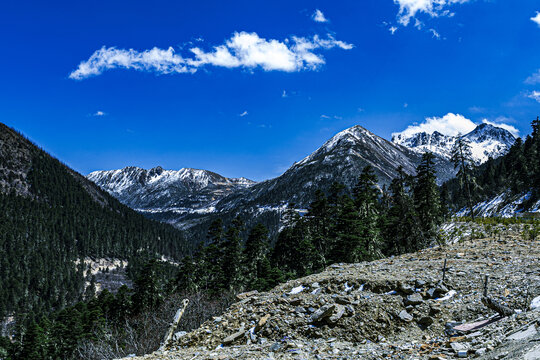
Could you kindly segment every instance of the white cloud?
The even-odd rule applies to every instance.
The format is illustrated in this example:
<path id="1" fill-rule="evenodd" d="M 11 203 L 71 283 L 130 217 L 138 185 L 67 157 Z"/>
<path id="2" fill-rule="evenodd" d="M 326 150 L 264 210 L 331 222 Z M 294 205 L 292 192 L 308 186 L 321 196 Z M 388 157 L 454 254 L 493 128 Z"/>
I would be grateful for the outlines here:
<path id="1" fill-rule="evenodd" d="M 519 130 L 513 126 L 501 122 L 501 121 L 505 121 L 512 120 L 507 118 L 501 117 L 502 118 L 498 118 L 493 122 L 486 119 L 483 120 L 482 123 L 489 124 L 494 126 L 499 127 L 508 131 L 513 135 L 516 137 L 519 137 Z"/>
<path id="2" fill-rule="evenodd" d="M 249 112 L 245 111 L 240 114 L 238 115 L 241 117 L 247 116 L 249 114 L 247 113 Z"/>
<path id="3" fill-rule="evenodd" d="M 436 131 L 444 135 L 453 136 L 460 134 L 464 135 L 474 130 L 479 125 L 459 114 L 448 113 L 448 114 L 442 117 L 434 117 L 426 118 L 424 122 L 420 124 L 415 124 L 408 127 L 404 131 L 392 134 L 392 136 L 401 136 L 406 138 L 421 132 L 425 132 L 430 134 Z M 512 126 L 505 123 L 513 120 L 503 117 L 499 117 L 494 121 L 490 121 L 485 119 L 481 122 L 505 129 L 515 136 L 519 136 L 519 130 Z"/>
<path id="4" fill-rule="evenodd" d="M 424 13 L 432 17 L 447 16 L 451 17 L 454 14 L 447 9 L 452 5 L 457 4 L 461 4 L 471 1 L 469 0 L 394 0 L 394 3 L 399 5 L 398 21 L 401 25 L 406 26 L 409 24 L 411 19 L 415 18 L 417 14 Z"/>
<path id="5" fill-rule="evenodd" d="M 312 16 L 312 19 L 316 22 L 320 22 L 325 23 L 329 21 L 325 16 L 322 11 L 321 11 L 318 9 L 316 9 Z"/>
<path id="6" fill-rule="evenodd" d="M 525 83 L 528 84 L 534 85 L 540 83 L 540 68 L 539 70 L 530 76 L 525 80 Z M 539 14 L 540 16 L 540 13 Z"/>
<path id="7" fill-rule="evenodd" d="M 540 25 L 540 12 L 538 12 L 537 11 L 536 16 L 535 16 L 529 19 L 531 20 L 537 24 L 539 27 Z"/>
<path id="8" fill-rule="evenodd" d="M 394 35 L 398 29 L 397 27 L 393 26 L 392 25 L 389 29 L 389 31 L 390 31 L 392 35 Z"/>
<path id="9" fill-rule="evenodd" d="M 287 98 L 288 96 L 287 92 L 285 91 L 287 90 L 283 90 L 281 98 L 282 97 L 283 98 Z"/>
<path id="10" fill-rule="evenodd" d="M 533 91 L 526 96 L 528 97 L 535 100 L 540 103 L 540 91 L 535 91 L 537 90 Z"/>
<path id="11" fill-rule="evenodd" d="M 93 116 L 102 117 L 100 116 L 105 116 L 106 114 L 105 112 L 101 111 L 97 110 L 99 111 L 96 111 L 93 115 Z"/>
<path id="12" fill-rule="evenodd" d="M 434 29 L 430 29 L 428 30 L 431 34 L 432 32 L 432 36 L 437 39 L 440 39 L 441 37 L 439 33 Z"/>
<path id="13" fill-rule="evenodd" d="M 192 57 L 185 57 L 176 53 L 172 47 L 165 49 L 154 48 L 140 52 L 132 49 L 126 50 L 113 47 L 108 48 L 104 47 L 94 52 L 89 59 L 80 63 L 77 69 L 68 76 L 72 79 L 79 80 L 102 74 L 104 71 L 117 68 L 153 72 L 159 74 L 182 73 L 194 73 L 201 67 L 208 65 L 229 68 L 244 68 L 253 69 L 259 67 L 266 71 L 275 71 L 294 72 L 304 70 L 315 70 L 325 64 L 325 59 L 315 50 L 328 50 L 336 47 L 345 50 L 353 49 L 353 45 L 337 40 L 330 33 L 324 39 L 316 35 L 311 38 L 295 37 L 281 41 L 272 39 L 268 40 L 259 37 L 257 33 L 237 32 L 223 44 L 215 47 L 210 51 L 205 51 L 198 47 L 189 48 Z"/>
<path id="14" fill-rule="evenodd" d="M 392 134 L 393 136 L 398 135 L 402 135 L 405 137 L 409 137 L 417 133 L 423 132 L 430 133 L 430 134 L 436 131 L 445 135 L 454 136 L 460 133 L 465 134 L 473 130 L 476 126 L 476 124 L 470 120 L 459 114 L 448 113 L 448 114 L 442 117 L 436 117 L 426 118 L 424 123 L 412 125 L 402 132 Z"/>

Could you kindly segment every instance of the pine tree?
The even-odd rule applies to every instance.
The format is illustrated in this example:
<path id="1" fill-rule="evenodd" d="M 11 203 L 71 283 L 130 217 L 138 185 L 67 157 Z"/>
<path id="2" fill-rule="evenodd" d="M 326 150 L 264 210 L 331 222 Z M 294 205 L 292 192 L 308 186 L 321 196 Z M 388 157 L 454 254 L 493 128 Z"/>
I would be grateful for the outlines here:
<path id="1" fill-rule="evenodd" d="M 398 176 L 392 182 L 390 187 L 392 195 L 390 201 L 390 208 L 383 223 L 383 229 L 386 247 L 386 254 L 391 255 L 398 255 L 403 253 L 412 252 L 422 248 L 426 245 L 423 240 L 422 234 L 417 217 L 413 200 L 408 190 L 410 186 L 409 176 L 405 174 L 402 167 L 398 167 Z"/>
<path id="2" fill-rule="evenodd" d="M 157 259 L 152 259 L 144 265 L 143 271 L 141 273 L 134 283 L 133 310 L 136 313 L 144 311 L 148 309 L 155 309 L 163 300 L 162 295 L 163 291 L 162 286 L 159 281 L 160 263 Z"/>
<path id="3" fill-rule="evenodd" d="M 222 243 L 222 253 L 223 255 L 221 263 L 222 277 L 221 285 L 223 290 L 232 290 L 240 286 L 242 281 L 241 274 L 241 260 L 242 248 L 240 235 L 244 228 L 243 221 L 237 216 L 231 223 L 224 236 L 225 240 Z"/>
<path id="4" fill-rule="evenodd" d="M 415 183 L 413 192 L 415 209 L 419 220 L 425 242 L 435 238 L 437 227 L 441 219 L 441 215 L 440 196 L 436 182 L 434 163 L 434 156 L 431 152 L 427 152 L 422 155 L 421 161 L 416 170 Z"/>
<path id="5" fill-rule="evenodd" d="M 28 330 L 24 336 L 20 356 L 21 359 L 35 360 L 39 360 L 49 358 L 48 351 L 48 340 L 45 331 L 34 321 L 32 321 L 29 326 Z"/>
<path id="6" fill-rule="evenodd" d="M 330 209 L 327 198 L 321 190 L 317 190 L 315 193 L 315 200 L 310 205 L 308 211 L 305 216 L 307 220 L 307 229 L 313 245 L 315 249 L 314 260 L 314 267 L 318 269 L 326 267 L 327 259 L 330 249 L 331 242 L 329 241 L 330 237 L 331 228 Z"/>
<path id="7" fill-rule="evenodd" d="M 259 277 L 260 278 L 265 276 L 259 272 L 262 270 L 263 262 L 266 258 L 268 251 L 268 231 L 266 227 L 259 223 L 252 228 L 248 236 L 243 253 L 243 263 L 244 281 L 248 286 L 252 287 Z"/>
<path id="8" fill-rule="evenodd" d="M 351 198 L 347 196 L 343 200 L 343 204 L 335 225 L 334 229 L 336 236 L 330 257 L 330 261 L 334 263 L 344 262 L 349 263 L 355 262 L 368 257 L 369 250 L 366 247 L 366 242 L 364 236 L 364 226 L 355 203 Z"/>
<path id="9" fill-rule="evenodd" d="M 474 214 L 472 202 L 471 188 L 473 187 L 474 181 L 472 177 L 472 171 L 471 167 L 473 163 L 471 147 L 467 139 L 460 135 L 459 133 L 451 151 L 451 160 L 454 164 L 454 168 L 458 169 L 457 176 L 459 178 L 462 188 L 465 188 L 469 210 L 472 218 L 474 221 Z"/>
<path id="10" fill-rule="evenodd" d="M 378 200 L 380 195 L 380 191 L 377 186 L 377 178 L 372 167 L 368 165 L 363 170 L 356 185 L 353 190 L 354 200 L 360 221 L 361 239 L 363 249 L 358 249 L 362 255 L 356 255 L 357 260 L 372 260 L 381 257 L 381 244 L 380 233 L 378 227 L 380 207 Z"/>

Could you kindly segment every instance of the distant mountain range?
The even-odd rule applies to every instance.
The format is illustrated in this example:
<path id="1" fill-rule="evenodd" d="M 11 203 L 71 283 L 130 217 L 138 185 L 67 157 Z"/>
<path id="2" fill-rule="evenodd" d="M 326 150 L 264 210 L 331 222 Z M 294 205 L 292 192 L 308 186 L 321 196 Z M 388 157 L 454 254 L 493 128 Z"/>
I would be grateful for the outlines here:
<path id="1" fill-rule="evenodd" d="M 164 210 L 173 211 L 177 213 L 209 212 L 218 201 L 236 191 L 252 186 L 255 182 L 244 178 L 232 179 L 224 177 L 211 171 L 186 168 L 177 171 L 171 170 L 165 170 L 159 166 L 148 170 L 136 167 L 127 167 L 121 170 L 101 171 L 92 172 L 86 177 L 114 196 L 127 206 L 140 211 L 151 212 L 159 212 Z"/>
<path id="2" fill-rule="evenodd" d="M 477 126 L 474 130 L 462 137 L 467 139 L 471 146 L 473 160 L 478 164 L 484 163 L 489 158 L 496 158 L 505 154 L 514 143 L 516 139 L 510 132 L 502 128 L 490 124 L 484 123 Z M 392 139 L 394 143 L 402 145 L 416 152 L 421 153 L 429 151 L 441 157 L 449 160 L 451 156 L 451 150 L 458 136 L 449 136 L 441 134 L 440 132 L 435 131 L 432 133 L 420 132 L 409 136 L 398 134 L 394 135 Z"/>
<path id="3" fill-rule="evenodd" d="M 450 161 L 450 150 L 457 138 L 435 132 L 431 134 L 419 133 L 406 137 L 398 135 L 389 141 L 378 136 L 360 126 L 354 126 L 337 134 L 310 155 L 293 165 L 282 175 L 272 179 L 257 183 L 244 178 L 230 179 L 209 171 L 191 169 L 165 170 L 160 167 L 149 170 L 133 167 L 128 167 L 120 170 L 98 171 L 89 174 L 88 178 L 127 205 L 144 213 L 149 217 L 170 223 L 182 229 L 191 228 L 202 235 L 209 221 L 216 217 L 231 218 L 237 213 L 249 214 L 250 221 L 265 218 L 265 222 L 277 227 L 282 212 L 289 203 L 294 203 L 296 208 L 305 209 L 312 200 L 317 189 L 328 191 L 333 182 L 340 182 L 350 189 L 354 186 L 361 171 L 367 164 L 374 167 L 380 186 L 388 185 L 396 175 L 399 165 L 408 173 L 413 174 L 423 152 L 430 151 L 435 154 L 438 182 L 442 183 L 454 176 L 455 171 Z M 481 163 L 489 157 L 496 157 L 505 153 L 516 139 L 508 131 L 488 124 L 482 124 L 465 136 L 470 141 L 475 161 Z"/>
<path id="4" fill-rule="evenodd" d="M 335 180 L 343 183 L 349 188 L 353 187 L 361 170 L 368 164 L 374 167 L 381 186 L 389 183 L 396 175 L 398 166 L 402 166 L 407 173 L 413 174 L 423 152 L 432 151 L 435 156 L 439 184 L 453 177 L 455 172 L 450 160 L 451 149 L 457 137 L 444 135 L 438 132 L 428 133 L 422 132 L 407 136 L 399 134 L 394 136 L 391 143 L 358 125 L 337 134 L 310 155 L 295 164 L 279 177 L 258 183 L 244 178 L 231 179 L 209 171 L 192 169 L 166 170 L 159 167 L 148 170 L 135 167 L 127 167 L 121 170 L 95 171 L 87 177 L 125 204 L 154 218 L 172 223 L 183 228 L 195 226 L 204 215 L 243 210 L 259 214 L 263 212 L 280 212 L 287 203 L 294 203 L 297 208 L 306 208 L 312 200 L 316 189 L 327 190 Z M 470 142 L 474 159 L 479 164 L 491 157 L 497 157 L 506 153 L 515 140 L 514 136 L 506 130 L 489 124 L 482 124 L 464 136 Z"/>

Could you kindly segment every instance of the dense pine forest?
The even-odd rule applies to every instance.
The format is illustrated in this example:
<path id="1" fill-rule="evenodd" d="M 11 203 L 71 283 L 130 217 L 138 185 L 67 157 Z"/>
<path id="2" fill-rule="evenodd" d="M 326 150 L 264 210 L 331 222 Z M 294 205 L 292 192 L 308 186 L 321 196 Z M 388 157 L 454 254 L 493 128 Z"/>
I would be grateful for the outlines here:
<path id="1" fill-rule="evenodd" d="M 97 201 L 64 166 L 40 150 L 35 150 L 28 178 L 31 197 L 4 193 L 0 198 L 4 216 L 0 241 L 6 256 L 0 259 L 2 294 L 0 308 L 4 315 L 16 313 L 20 325 L 12 339 L 0 339 L 0 358 L 14 359 L 99 358 L 121 356 L 155 350 L 174 311 L 183 298 L 196 299 L 197 309 L 191 308 L 183 329 L 190 330 L 225 308 L 238 292 L 254 290 L 265 291 L 284 281 L 318 272 L 333 263 L 366 261 L 415 251 L 442 241 L 437 228 L 452 212 L 506 191 L 517 194 L 530 192 L 530 201 L 537 201 L 540 193 L 540 143 L 539 120 L 534 120 L 532 135 L 516 142 L 507 155 L 475 168 L 470 159 L 466 143 L 456 142 L 453 159 L 458 176 L 441 187 L 437 187 L 433 154 L 425 152 L 415 174 L 407 174 L 401 169 L 389 187 L 380 189 L 372 167 L 364 167 L 352 192 L 337 181 L 328 193 L 319 192 L 305 213 L 299 214 L 292 203 L 284 215 L 284 227 L 274 239 L 263 224 L 248 227 L 241 213 L 230 223 L 217 218 L 211 225 L 205 241 L 187 255 L 189 249 L 177 232 L 167 226 L 150 222 L 106 196 L 107 204 Z M 82 271 L 72 264 L 81 256 L 129 258 L 135 265 L 133 290 L 124 286 L 115 295 L 105 290 L 96 296 L 84 292 Z M 161 255 L 178 259 L 178 264 L 160 261 Z M 148 333 L 149 328 L 156 335 L 150 341 Z"/>
<path id="2" fill-rule="evenodd" d="M 150 221 L 117 201 L 6 126 L 0 125 L 0 218 L 0 319 L 14 315 L 17 324 L 23 326 L 40 316 L 65 307 L 85 298 L 84 266 L 81 262 L 76 266 L 76 260 L 84 258 L 118 258 L 130 260 L 131 270 L 134 274 L 146 259 L 162 255 L 178 259 L 190 249 L 180 232 L 168 225 Z"/>

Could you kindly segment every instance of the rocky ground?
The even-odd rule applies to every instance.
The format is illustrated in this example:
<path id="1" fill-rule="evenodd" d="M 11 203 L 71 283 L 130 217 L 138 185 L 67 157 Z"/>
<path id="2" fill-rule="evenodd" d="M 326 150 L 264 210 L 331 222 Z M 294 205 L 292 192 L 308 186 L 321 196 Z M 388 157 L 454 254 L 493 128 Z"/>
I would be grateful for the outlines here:
<path id="1" fill-rule="evenodd" d="M 480 358 L 485 359 L 540 359 L 540 241 L 523 238 L 523 230 L 515 226 L 511 228 L 500 227 L 495 236 L 478 239 L 465 238 L 450 245 L 428 249 L 416 253 L 365 263 L 332 265 L 321 273 L 285 283 L 266 293 L 245 293 L 221 316 L 206 322 L 198 329 L 189 333 L 179 332 L 163 351 L 144 356 L 138 359 L 420 359 Z M 486 274 L 488 278 L 487 294 L 494 300 L 512 310 L 512 315 L 502 317 L 482 303 Z M 446 269 L 442 283 L 445 258 Z"/>

